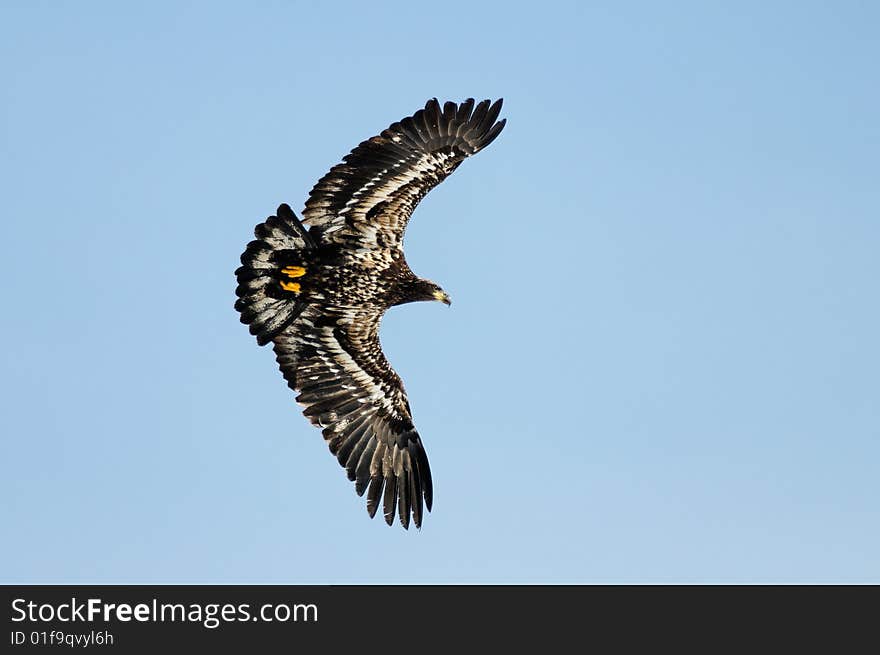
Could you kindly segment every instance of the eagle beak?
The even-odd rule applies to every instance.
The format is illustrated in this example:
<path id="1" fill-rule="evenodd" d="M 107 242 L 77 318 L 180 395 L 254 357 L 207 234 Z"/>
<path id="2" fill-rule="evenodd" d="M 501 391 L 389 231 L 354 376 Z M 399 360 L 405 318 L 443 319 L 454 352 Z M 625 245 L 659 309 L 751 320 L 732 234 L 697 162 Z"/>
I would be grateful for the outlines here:
<path id="1" fill-rule="evenodd" d="M 436 290 L 433 295 L 436 300 L 442 302 L 448 306 L 451 306 L 451 300 L 449 296 L 446 292 L 440 290 Z"/>

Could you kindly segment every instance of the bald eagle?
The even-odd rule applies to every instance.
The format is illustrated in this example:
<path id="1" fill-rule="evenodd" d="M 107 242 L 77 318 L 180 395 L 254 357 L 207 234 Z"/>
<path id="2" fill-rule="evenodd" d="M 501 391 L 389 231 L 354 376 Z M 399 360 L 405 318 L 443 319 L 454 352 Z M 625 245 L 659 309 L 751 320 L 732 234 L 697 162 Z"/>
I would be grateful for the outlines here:
<path id="1" fill-rule="evenodd" d="M 449 295 L 434 282 L 415 276 L 405 259 L 402 244 L 406 224 L 419 201 L 469 157 L 493 142 L 507 121 L 498 119 L 503 100 L 439 104 L 434 98 L 421 109 L 354 148 L 312 188 L 300 221 L 286 203 L 254 230 L 256 238 L 247 245 L 237 271 L 236 308 L 261 346 L 272 342 L 278 366 L 307 418 L 321 430 L 331 452 L 345 469 L 359 496 L 367 494 L 367 512 L 372 519 L 381 503 L 386 522 L 392 526 L 396 511 L 402 527 L 421 526 L 424 505 L 430 512 L 433 498 L 431 471 L 423 444 L 415 427 L 404 385 L 383 354 L 378 335 L 381 318 L 390 307 L 415 301 L 438 301 L 451 305 Z"/>

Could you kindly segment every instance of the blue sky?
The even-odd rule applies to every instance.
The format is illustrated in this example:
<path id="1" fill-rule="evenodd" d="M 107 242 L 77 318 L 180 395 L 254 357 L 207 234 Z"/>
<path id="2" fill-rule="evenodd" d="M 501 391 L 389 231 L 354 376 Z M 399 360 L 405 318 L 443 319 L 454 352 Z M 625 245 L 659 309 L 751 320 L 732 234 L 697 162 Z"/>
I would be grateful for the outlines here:
<path id="1" fill-rule="evenodd" d="M 880 402 L 880 302 L 880 160 L 878 6 L 866 2 L 490 3 L 114 3 L 5 2 L 0 9 L 0 67 L 4 276 L 2 410 L 0 581 L 41 583 L 798 582 L 880 582 Z M 372 521 L 317 431 L 302 417 L 267 348 L 259 349 L 233 312 L 235 267 L 254 226 L 283 201 L 300 210 L 313 183 L 356 144 L 434 98 L 505 98 L 506 131 L 421 202 L 406 237 L 407 258 L 415 271 L 440 283 L 455 299 L 452 308 L 424 303 L 393 309 L 383 322 L 383 346 L 405 383 L 434 471 L 435 506 L 420 532 Z"/>

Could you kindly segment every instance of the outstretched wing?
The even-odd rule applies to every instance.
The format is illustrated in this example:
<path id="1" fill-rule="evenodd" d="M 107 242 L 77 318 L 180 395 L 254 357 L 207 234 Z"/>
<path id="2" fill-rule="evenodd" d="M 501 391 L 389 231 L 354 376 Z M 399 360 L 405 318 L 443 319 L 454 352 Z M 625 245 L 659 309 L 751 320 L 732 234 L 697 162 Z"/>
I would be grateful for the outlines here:
<path id="1" fill-rule="evenodd" d="M 382 353 L 378 335 L 381 312 L 368 309 L 332 308 L 311 305 L 274 339 L 274 350 L 281 370 L 290 387 L 300 392 L 296 400 L 305 407 L 304 413 L 313 424 L 323 428 L 323 435 L 333 453 L 355 483 L 358 496 L 367 492 L 367 511 L 373 518 L 382 499 L 385 521 L 391 526 L 396 510 L 404 528 L 408 528 L 411 515 L 416 527 L 421 527 L 423 503 L 430 512 L 432 504 L 432 481 L 427 457 L 420 438 L 414 427 L 408 402 L 400 379 Z"/>
<path id="2" fill-rule="evenodd" d="M 486 99 L 475 106 L 473 98 L 460 103 L 446 102 L 442 108 L 434 98 L 412 116 L 393 124 L 379 135 L 361 143 L 314 186 L 303 212 L 303 222 L 311 226 L 310 233 L 318 243 L 337 243 L 359 248 L 400 248 L 408 220 L 419 201 L 458 167 L 465 158 L 476 153 L 494 140 L 504 127 L 506 120 L 496 121 L 502 106 L 501 98 L 492 104 Z"/>

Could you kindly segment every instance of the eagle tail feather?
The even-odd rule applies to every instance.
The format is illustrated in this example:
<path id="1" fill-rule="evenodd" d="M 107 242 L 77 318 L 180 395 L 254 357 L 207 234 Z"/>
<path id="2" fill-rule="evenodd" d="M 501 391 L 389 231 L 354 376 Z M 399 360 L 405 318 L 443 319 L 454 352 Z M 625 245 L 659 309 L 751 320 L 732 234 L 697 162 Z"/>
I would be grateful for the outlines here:
<path id="1" fill-rule="evenodd" d="M 256 239 L 250 242 L 241 256 L 242 266 L 236 270 L 238 285 L 236 292 L 238 298 L 234 308 L 241 313 L 240 320 L 249 326 L 249 330 L 257 339 L 259 345 L 266 345 L 297 318 L 307 305 L 297 299 L 299 284 L 287 282 L 282 274 L 283 264 L 278 254 L 314 249 L 315 245 L 307 231 L 287 204 L 278 206 L 277 215 L 269 217 L 255 228 Z"/>

